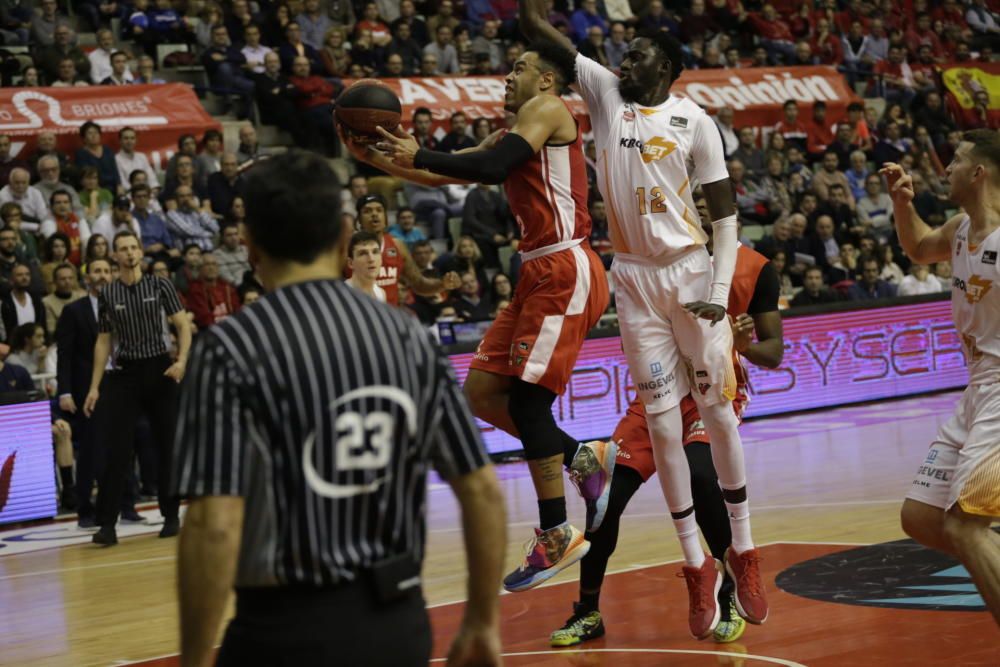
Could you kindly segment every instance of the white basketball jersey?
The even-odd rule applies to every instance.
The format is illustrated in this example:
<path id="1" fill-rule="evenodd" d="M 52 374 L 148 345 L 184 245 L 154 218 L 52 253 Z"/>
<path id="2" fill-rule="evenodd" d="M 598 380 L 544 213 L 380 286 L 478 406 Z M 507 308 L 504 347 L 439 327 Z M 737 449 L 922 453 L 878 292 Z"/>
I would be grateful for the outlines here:
<path id="1" fill-rule="evenodd" d="M 578 88 L 587 103 L 596 144 L 598 185 L 608 212 L 610 236 L 616 251 L 653 259 L 667 259 L 694 245 L 702 245 L 707 242 L 691 193 L 698 184 L 714 182 L 728 178 L 721 135 L 711 118 L 691 100 L 673 95 L 657 107 L 644 107 L 625 101 L 619 93 L 619 78 L 591 59 L 579 54 L 576 59 Z"/>
<path id="2" fill-rule="evenodd" d="M 982 384 L 1000 381 L 1000 264 L 1000 229 L 995 230 L 976 247 L 969 244 L 970 219 L 967 215 L 958 226 L 952 242 L 952 263 L 953 271 L 952 294 L 952 311 L 956 327 L 962 339 L 970 372 L 970 384 Z"/>

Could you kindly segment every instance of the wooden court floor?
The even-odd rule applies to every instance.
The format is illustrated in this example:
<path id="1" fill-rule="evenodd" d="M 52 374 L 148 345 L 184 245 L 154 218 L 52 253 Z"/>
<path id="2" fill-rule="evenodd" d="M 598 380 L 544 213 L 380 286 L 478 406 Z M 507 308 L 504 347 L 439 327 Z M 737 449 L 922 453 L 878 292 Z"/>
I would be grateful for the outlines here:
<path id="1" fill-rule="evenodd" d="M 546 636 L 569 616 L 576 593 L 575 567 L 538 590 L 503 597 L 503 639 L 507 665 L 639 666 L 652 665 L 806 665 L 824 667 L 865 665 L 966 667 L 1000 665 L 1000 632 L 977 603 L 960 568 L 904 541 L 898 522 L 898 507 L 932 434 L 958 397 L 953 393 L 751 422 L 744 427 L 755 541 L 762 546 L 772 613 L 765 626 L 749 628 L 741 640 L 727 646 L 693 640 L 686 633 L 686 597 L 683 581 L 675 577 L 680 555 L 656 480 L 641 489 L 628 509 L 601 603 L 609 634 L 574 651 L 549 649 Z M 175 540 L 157 540 L 154 526 L 108 550 L 81 543 L 7 555 L 0 548 L 0 665 L 176 665 Z M 443 657 L 460 616 L 465 574 L 456 504 L 445 486 L 435 481 L 429 492 L 429 541 L 424 585 L 435 631 L 435 657 Z M 508 567 L 518 562 L 536 516 L 535 496 L 523 464 L 498 467 L 507 497 L 510 541 Z M 41 526 L 20 541 L 58 534 L 57 527 Z M 570 496 L 570 514 L 582 523 L 583 505 Z M 10 533 L 0 532 L 0 546 L 14 543 Z"/>

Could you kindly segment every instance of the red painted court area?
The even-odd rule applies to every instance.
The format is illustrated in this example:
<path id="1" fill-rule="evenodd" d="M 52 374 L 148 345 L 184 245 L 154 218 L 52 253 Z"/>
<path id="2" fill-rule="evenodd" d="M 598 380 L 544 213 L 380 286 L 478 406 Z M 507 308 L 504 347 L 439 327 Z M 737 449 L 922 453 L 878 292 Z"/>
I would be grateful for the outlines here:
<path id="1" fill-rule="evenodd" d="M 789 567 L 824 556 L 849 552 L 855 547 L 808 544 L 778 544 L 762 547 L 763 569 L 771 606 L 770 617 L 764 626 L 749 626 L 740 641 L 724 645 L 693 640 L 686 632 L 687 602 L 683 580 L 677 578 L 679 563 L 637 569 L 607 576 L 600 605 L 607 631 L 606 636 L 571 649 L 551 649 L 547 642 L 549 632 L 559 627 L 570 614 L 576 594 L 576 581 L 501 597 L 504 665 L 520 667 L 647 667 L 665 665 L 673 667 L 706 667 L 710 666 L 761 667 L 772 665 L 823 667 L 891 666 L 896 667 L 995 667 L 1000 664 L 1000 635 L 990 616 L 984 611 L 948 611 L 851 605 L 809 599 L 777 589 L 775 578 Z M 449 642 L 461 620 L 462 604 L 449 604 L 430 609 L 435 635 L 435 663 L 443 665 Z M 857 570 L 838 573 L 849 579 L 864 580 L 862 569 L 845 556 L 842 567 Z M 176 657 L 133 663 L 150 667 L 175 667 Z M 839 558 L 825 559 L 836 567 Z"/>

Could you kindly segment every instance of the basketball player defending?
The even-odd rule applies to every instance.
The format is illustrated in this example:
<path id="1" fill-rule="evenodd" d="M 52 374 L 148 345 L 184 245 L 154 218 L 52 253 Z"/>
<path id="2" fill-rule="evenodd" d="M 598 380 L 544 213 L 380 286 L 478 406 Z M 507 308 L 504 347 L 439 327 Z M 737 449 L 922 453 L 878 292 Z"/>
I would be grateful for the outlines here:
<path id="1" fill-rule="evenodd" d="M 645 407 L 661 486 L 677 530 L 686 564 L 683 570 L 690 596 L 689 624 L 694 637 L 711 635 L 721 616 L 716 597 L 722 582 L 721 564 L 703 552 L 695 519 L 689 469 L 684 451 L 680 399 L 692 391 L 711 442 L 712 455 L 730 517 L 733 542 L 723 559 L 736 584 L 736 608 L 749 623 L 764 623 L 768 608 L 759 572 L 759 557 L 751 538 L 743 452 L 732 404 L 737 384 L 731 357 L 733 341 L 729 326 L 715 326 L 725 318 L 737 250 L 737 219 L 720 136 L 710 117 L 689 100 L 670 95 L 670 87 L 682 71 L 680 44 L 663 31 L 630 42 L 618 76 L 576 52 L 569 40 L 548 23 L 544 0 L 519 0 L 520 26 L 529 38 L 546 40 L 576 55 L 577 87 L 588 105 L 596 143 L 598 185 L 608 209 L 610 234 L 616 253 L 612 270 L 623 346 L 638 393 Z M 706 197 L 715 237 L 714 273 L 692 198 L 693 180 L 699 182 Z"/>
<path id="2" fill-rule="evenodd" d="M 947 172 L 951 200 L 965 211 L 935 230 L 922 221 L 913 206 L 914 191 L 911 178 L 898 164 L 886 164 L 881 171 L 887 178 L 893 202 L 895 223 L 900 243 L 912 262 L 924 264 L 951 260 L 953 272 L 951 311 L 965 351 L 971 378 L 951 418 L 941 426 L 919 469 L 902 508 L 902 526 L 906 533 L 924 545 L 956 556 L 967 569 L 994 618 L 1000 626 L 1000 537 L 990 529 L 991 522 L 1000 516 L 1000 262 L 1000 132 L 984 129 L 965 132 Z"/>
<path id="3" fill-rule="evenodd" d="M 553 401 L 565 390 L 583 341 L 609 304 L 608 287 L 602 263 L 588 243 L 591 225 L 587 204 L 588 191 L 581 133 L 573 115 L 558 93 L 574 80 L 574 61 L 566 51 L 545 43 L 529 47 L 506 78 L 505 109 L 517 115 L 512 128 L 489 149 L 449 155 L 418 148 L 416 141 L 400 130 L 395 135 L 384 132 L 378 147 L 401 169 L 394 174 L 411 179 L 414 167 L 454 179 L 504 185 L 511 208 L 521 229 L 522 272 L 511 305 L 499 314 L 477 349 L 464 389 L 476 416 L 521 439 L 538 498 L 540 525 L 529 545 L 524 563 L 505 578 L 504 587 L 513 592 L 531 589 L 581 558 L 589 547 L 581 532 L 567 522 L 562 471 L 564 448 L 578 446 L 577 441 L 559 428 L 552 414 Z M 603 494 L 605 501 L 615 454 L 613 444 L 595 442 L 587 447 L 604 469 Z"/>
<path id="4" fill-rule="evenodd" d="M 382 264 L 380 241 L 376 235 L 370 232 L 361 231 L 353 234 L 348 244 L 347 265 L 351 272 L 351 277 L 346 279 L 347 284 L 381 302 L 386 303 L 386 293 L 377 283 Z"/>
<path id="5" fill-rule="evenodd" d="M 560 629 L 550 635 L 550 644 L 560 647 L 575 645 L 604 635 L 604 624 L 599 608 L 600 593 L 609 560 L 617 544 L 621 516 L 633 495 L 656 471 L 645 411 L 641 400 L 636 396 L 617 426 L 612 437 L 618 448 L 609 498 L 603 522 L 598 528 L 590 527 L 585 535 L 592 547 L 580 563 L 580 598 L 573 606 L 573 614 Z M 737 353 L 758 366 L 774 368 L 780 365 L 784 351 L 782 323 L 778 308 L 780 285 L 777 272 L 767 259 L 749 247 L 739 246 L 728 310 Z M 689 395 L 682 399 L 684 451 L 690 467 L 693 496 L 698 524 L 713 556 L 721 560 L 732 539 L 728 515 L 711 457 L 710 443 L 694 399 Z M 727 577 L 718 596 L 722 618 L 713 633 L 714 641 L 721 643 L 736 641 L 744 633 L 746 622 L 738 615 L 733 598 L 733 581 Z M 734 364 L 738 377 L 737 397 L 732 404 L 740 419 L 749 400 L 748 377 L 740 359 L 736 356 Z M 578 453 L 566 452 L 572 461 L 569 468 L 583 490 L 589 486 L 590 468 Z M 711 236 L 712 226 L 706 221 L 701 227 Z"/>

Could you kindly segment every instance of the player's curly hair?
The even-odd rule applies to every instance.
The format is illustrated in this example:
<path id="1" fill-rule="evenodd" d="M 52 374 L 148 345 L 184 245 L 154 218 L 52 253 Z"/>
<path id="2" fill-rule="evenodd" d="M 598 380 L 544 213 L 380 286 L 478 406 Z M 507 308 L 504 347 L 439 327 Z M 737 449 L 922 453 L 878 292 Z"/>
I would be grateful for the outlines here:
<path id="1" fill-rule="evenodd" d="M 576 75 L 575 54 L 564 46 L 548 41 L 540 41 L 532 43 L 524 51 L 536 53 L 540 61 L 551 68 L 556 74 L 562 92 L 576 81 Z"/>
<path id="2" fill-rule="evenodd" d="M 684 68 L 682 47 L 679 41 L 671 35 L 666 30 L 656 30 L 648 29 L 642 31 L 639 36 L 649 39 L 662 55 L 671 65 L 671 79 L 669 83 L 673 84 L 679 77 Z"/>

